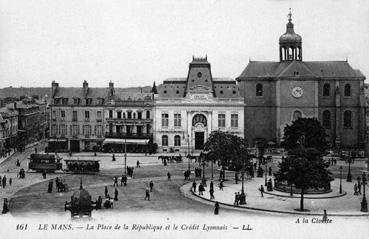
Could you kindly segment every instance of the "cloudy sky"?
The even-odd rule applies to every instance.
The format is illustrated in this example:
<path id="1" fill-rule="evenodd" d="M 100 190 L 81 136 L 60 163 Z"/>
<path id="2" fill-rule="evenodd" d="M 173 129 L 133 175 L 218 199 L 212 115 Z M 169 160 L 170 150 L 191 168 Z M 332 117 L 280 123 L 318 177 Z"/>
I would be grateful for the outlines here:
<path id="1" fill-rule="evenodd" d="M 305 61 L 328 60 L 348 60 L 351 65 L 369 77 L 369 1 L 365 0 L 192 0 L 160 0 L 152 1 L 134 0 L 130 1 L 112 0 L 0 0 L 0 87 L 13 86 L 50 86 L 52 80 L 59 82 L 61 86 L 82 86 L 82 81 L 87 80 L 91 87 L 106 87 L 111 79 L 119 87 L 152 85 L 153 81 L 160 83 L 167 77 L 185 77 L 193 55 L 200 57 L 207 55 L 212 67 L 213 76 L 237 78 L 250 60 L 278 61 L 278 37 L 285 32 L 288 11 L 291 7 L 295 31 L 303 37 L 303 57 Z"/>

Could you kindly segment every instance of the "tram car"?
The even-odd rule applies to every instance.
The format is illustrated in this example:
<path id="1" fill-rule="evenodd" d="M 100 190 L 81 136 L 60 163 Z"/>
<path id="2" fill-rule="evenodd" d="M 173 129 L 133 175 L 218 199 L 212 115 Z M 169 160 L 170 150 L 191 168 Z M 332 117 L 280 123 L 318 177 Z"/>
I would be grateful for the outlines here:
<path id="1" fill-rule="evenodd" d="M 50 173 L 50 172 L 54 173 L 57 170 L 61 170 L 62 168 L 61 158 L 53 154 L 31 154 L 29 160 L 28 168 L 29 170 L 33 170 L 37 172 L 45 172 Z"/>
<path id="2" fill-rule="evenodd" d="M 66 168 L 65 170 L 66 172 L 70 172 L 76 174 L 95 174 L 99 172 L 100 171 L 100 167 L 99 160 L 76 159 L 75 159 L 68 159 L 64 160 L 66 164 Z"/>

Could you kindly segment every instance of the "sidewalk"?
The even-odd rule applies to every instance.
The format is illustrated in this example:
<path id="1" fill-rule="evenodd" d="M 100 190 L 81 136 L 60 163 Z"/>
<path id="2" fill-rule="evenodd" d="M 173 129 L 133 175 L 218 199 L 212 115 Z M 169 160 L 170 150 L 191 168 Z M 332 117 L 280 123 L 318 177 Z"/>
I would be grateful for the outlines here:
<path id="1" fill-rule="evenodd" d="M 362 196 L 356 196 L 352 194 L 354 182 L 351 183 L 343 182 L 343 191 L 347 193 L 339 197 L 329 198 L 324 198 L 324 196 L 337 196 L 339 188 L 339 178 L 332 182 L 331 182 L 333 192 L 326 194 L 314 195 L 315 198 L 311 199 L 307 198 L 304 199 L 304 208 L 310 210 L 305 212 L 297 211 L 294 209 L 299 209 L 300 205 L 300 194 L 295 194 L 293 198 L 289 198 L 289 193 L 284 193 L 276 191 L 270 192 L 276 195 L 264 193 L 262 198 L 259 189 L 260 185 L 264 185 L 264 178 L 254 178 L 250 181 L 247 181 L 244 185 L 244 190 L 246 194 L 246 205 L 235 206 L 234 204 L 235 192 L 241 192 L 242 183 L 236 184 L 232 182 L 225 182 L 223 191 L 219 190 L 218 181 L 214 182 L 214 191 L 215 200 L 210 200 L 209 185 L 211 181 L 207 180 L 207 186 L 203 196 L 199 196 L 197 192 L 193 193 L 191 189 L 192 182 L 189 183 L 181 187 L 182 194 L 187 197 L 208 204 L 213 204 L 217 200 L 221 205 L 230 207 L 237 210 L 251 210 L 262 211 L 268 213 L 278 213 L 304 215 L 323 215 L 323 211 L 327 210 L 329 216 L 369 216 L 369 213 L 360 212 L 360 203 L 362 199 Z M 197 180 L 198 185 L 202 180 Z M 313 195 L 304 195 L 308 197 Z M 369 191 L 367 186 L 367 192 Z"/>

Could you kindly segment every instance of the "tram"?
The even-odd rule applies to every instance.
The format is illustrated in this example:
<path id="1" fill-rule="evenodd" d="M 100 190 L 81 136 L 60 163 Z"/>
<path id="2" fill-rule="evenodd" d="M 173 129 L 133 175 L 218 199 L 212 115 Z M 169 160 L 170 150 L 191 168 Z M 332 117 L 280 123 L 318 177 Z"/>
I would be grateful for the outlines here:
<path id="1" fill-rule="evenodd" d="M 28 169 L 30 170 L 34 170 L 37 172 L 45 172 L 50 173 L 50 172 L 54 173 L 57 170 L 61 170 L 62 168 L 61 158 L 53 154 L 31 154 L 29 160 Z"/>
<path id="2" fill-rule="evenodd" d="M 76 174 L 95 174 L 99 172 L 100 171 L 100 167 L 99 160 L 95 160 L 91 159 L 90 160 L 86 159 L 68 159 L 64 160 L 66 164 L 66 169 L 63 171 L 70 172 Z"/>

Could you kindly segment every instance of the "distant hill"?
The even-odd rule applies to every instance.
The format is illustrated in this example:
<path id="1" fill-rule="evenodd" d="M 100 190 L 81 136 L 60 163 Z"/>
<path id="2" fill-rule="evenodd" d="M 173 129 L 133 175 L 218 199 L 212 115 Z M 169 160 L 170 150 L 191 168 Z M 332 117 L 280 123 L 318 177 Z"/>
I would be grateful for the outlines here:
<path id="1" fill-rule="evenodd" d="M 18 98 L 21 96 L 28 96 L 30 97 L 35 96 L 39 96 L 37 97 L 42 98 L 46 95 L 50 96 L 51 92 L 51 87 L 8 87 L 0 89 L 0 99 L 2 98 L 3 99 L 7 97 L 14 97 Z M 144 86 L 142 87 L 137 87 L 119 88 L 115 88 L 118 89 L 124 92 L 124 91 L 131 92 L 141 92 L 141 89 L 143 93 L 148 92 L 150 92 L 151 88 L 151 86 Z"/>

